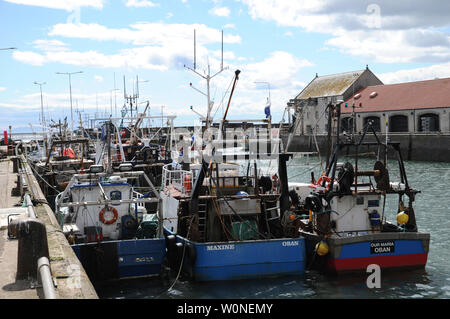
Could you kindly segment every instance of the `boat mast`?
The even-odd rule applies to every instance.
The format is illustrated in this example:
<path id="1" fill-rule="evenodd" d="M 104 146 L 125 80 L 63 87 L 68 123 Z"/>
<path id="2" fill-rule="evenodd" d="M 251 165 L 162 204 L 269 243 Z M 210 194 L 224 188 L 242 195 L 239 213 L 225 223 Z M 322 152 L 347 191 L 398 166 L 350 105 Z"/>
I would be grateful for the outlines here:
<path id="1" fill-rule="evenodd" d="M 223 29 L 222 31 L 222 48 L 221 67 L 218 72 L 211 76 L 211 72 L 210 68 L 209 59 L 208 61 L 207 74 L 205 75 L 200 74 L 196 69 L 197 66 L 196 61 L 196 31 L 194 28 L 194 59 L 193 63 L 194 69 L 184 65 L 184 67 L 190 70 L 207 81 L 207 90 L 206 94 L 203 92 L 197 89 L 190 83 L 190 85 L 193 89 L 206 96 L 207 100 L 207 113 L 205 122 L 206 130 L 209 128 L 212 121 L 210 118 L 212 109 L 214 102 L 211 101 L 210 94 L 210 83 L 213 78 L 224 71 L 229 67 L 223 68 Z"/>

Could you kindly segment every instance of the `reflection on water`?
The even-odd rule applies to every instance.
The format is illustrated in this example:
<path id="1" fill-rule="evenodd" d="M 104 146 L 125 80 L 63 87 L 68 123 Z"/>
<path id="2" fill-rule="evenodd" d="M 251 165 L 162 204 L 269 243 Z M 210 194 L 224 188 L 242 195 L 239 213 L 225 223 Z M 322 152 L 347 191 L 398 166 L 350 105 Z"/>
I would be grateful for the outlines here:
<path id="1" fill-rule="evenodd" d="M 273 278 L 258 280 L 246 280 L 226 282 L 194 282 L 178 281 L 170 292 L 166 290 L 170 285 L 156 278 L 141 279 L 107 284 L 97 287 L 100 298 L 159 298 L 184 299 L 215 298 L 219 299 L 240 298 L 342 298 L 450 298 L 450 244 L 450 197 L 445 185 L 450 177 L 450 163 L 405 162 L 409 185 L 421 191 L 416 197 L 415 210 L 419 231 L 429 232 L 431 236 L 428 260 L 425 270 L 382 272 L 381 289 L 369 289 L 366 285 L 367 276 L 326 276 L 314 271 L 308 271 L 304 276 Z M 299 167 L 303 159 L 295 159 L 292 166 L 287 169 L 292 182 L 310 182 L 310 167 Z M 395 221 L 398 197 L 394 195 L 386 200 L 386 216 L 388 220 Z M 398 181 L 398 163 L 389 161 L 388 165 L 391 181 Z M 359 159 L 360 170 L 373 169 L 373 160 Z M 262 172 L 269 174 L 274 170 L 274 162 L 269 170 L 268 164 L 259 163 Z M 320 175 L 320 166 L 316 165 L 313 169 L 316 177 Z M 311 159 L 312 164 L 318 161 Z"/>

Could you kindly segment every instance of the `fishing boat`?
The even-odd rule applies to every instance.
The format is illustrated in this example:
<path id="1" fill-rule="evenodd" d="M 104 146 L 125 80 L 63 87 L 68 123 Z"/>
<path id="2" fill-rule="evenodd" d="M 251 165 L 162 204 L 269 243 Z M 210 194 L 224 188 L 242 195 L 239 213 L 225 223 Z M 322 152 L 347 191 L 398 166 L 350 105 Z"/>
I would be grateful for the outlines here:
<path id="1" fill-rule="evenodd" d="M 291 218 L 306 242 L 308 261 L 313 267 L 333 273 L 366 272 L 369 265 L 374 264 L 380 266 L 381 270 L 392 269 L 425 268 L 429 250 L 430 234 L 418 231 L 413 203 L 419 191 L 411 187 L 408 181 L 399 142 L 382 142 L 369 122 L 360 136 L 341 140 L 338 132 L 333 153 L 332 151 L 326 170 L 316 182 L 314 175 L 308 187 L 310 192 L 297 207 L 290 212 Z M 361 170 L 358 160 L 361 156 L 360 150 L 369 148 L 376 150 L 377 157 L 371 169 Z M 387 220 L 386 201 L 387 196 L 398 196 L 398 204 L 395 211 L 397 222 L 393 223 Z M 394 153 L 397 162 L 399 181 L 394 182 L 390 180 L 389 172 L 395 170 L 391 165 L 388 169 L 388 152 Z M 339 124 L 340 104 L 333 107 L 330 115 L 338 118 Z M 354 154 L 350 158 L 344 154 Z M 368 137 L 373 134 L 372 138 L 369 142 Z M 305 191 L 304 185 L 301 190 Z"/>
<path id="2" fill-rule="evenodd" d="M 189 279 L 199 281 L 214 281 L 235 280 L 290 275 L 302 275 L 305 270 L 305 240 L 296 233 L 285 234 L 286 229 L 282 225 L 289 202 L 288 186 L 286 164 L 290 154 L 271 152 L 270 144 L 279 145 L 279 133 L 274 140 L 270 133 L 265 136 L 244 134 L 240 139 L 236 136 L 227 141 L 225 131 L 226 125 L 230 123 L 227 116 L 235 87 L 241 70 L 236 70 L 227 106 L 218 127 L 214 130 L 213 111 L 214 102 L 210 100 L 210 80 L 224 70 L 222 63 L 220 71 L 211 76 L 209 64 L 207 75 L 202 75 L 196 71 L 196 63 L 194 54 L 194 69 L 186 67 L 206 80 L 207 116 L 199 116 L 205 125 L 202 129 L 201 146 L 193 152 L 194 157 L 164 166 L 161 190 L 161 199 L 167 250 L 167 264 L 172 271 Z M 271 178 L 267 176 L 259 176 L 256 161 L 264 158 L 265 153 L 278 156 L 280 189 L 274 188 Z M 241 159 L 248 162 L 245 174 L 235 167 L 233 162 L 227 160 L 231 155 L 219 156 L 221 143 L 223 155 L 228 148 L 230 143 L 245 153 Z M 264 144 L 267 148 L 260 148 L 261 139 L 268 143 Z M 245 127 L 249 120 L 237 121 Z M 252 171 L 249 162 L 255 160 Z M 206 154 L 214 155 L 208 160 Z M 265 121 L 270 128 L 270 119 Z M 184 158 L 189 156 L 183 151 Z"/>
<path id="3" fill-rule="evenodd" d="M 105 144 L 107 148 L 106 154 L 109 159 L 105 161 L 100 165 L 91 165 L 89 169 L 79 174 L 73 174 L 64 191 L 56 196 L 55 203 L 55 211 L 63 231 L 91 280 L 96 281 L 155 275 L 160 275 L 161 267 L 166 251 L 165 240 L 162 230 L 162 216 L 158 204 L 160 200 L 159 193 L 144 171 L 133 171 L 132 163 L 121 163 L 117 170 L 113 170 L 111 158 L 111 138 L 110 125 L 106 125 L 106 135 Z"/>
<path id="4" fill-rule="evenodd" d="M 278 130 L 258 130 L 254 127 L 247 130 L 244 135 L 231 141 L 222 140 L 221 135 L 206 144 L 200 154 L 210 149 L 214 155 L 208 163 L 203 156 L 199 163 L 174 163 L 163 166 L 163 180 L 160 196 L 161 196 L 169 268 L 193 280 L 200 281 L 232 280 L 271 277 L 287 275 L 302 275 L 305 271 L 305 240 L 296 233 L 291 231 L 291 225 L 284 222 L 290 203 L 286 164 L 292 156 L 273 147 L 282 142 L 278 137 Z M 278 161 L 278 181 L 259 172 L 257 163 Z M 232 148 L 239 153 L 231 152 Z"/>
<path id="5" fill-rule="evenodd" d="M 281 222 L 284 210 L 287 192 L 272 192 L 272 183 L 266 188 L 258 186 L 263 180 L 254 175 L 246 176 L 228 174 L 220 176 L 227 164 L 203 164 L 195 179 L 195 184 L 191 182 L 195 174 L 193 170 L 185 171 L 170 164 L 164 167 L 163 184 L 164 188 L 161 194 L 163 209 L 168 261 L 171 269 L 180 269 L 188 278 L 199 281 L 231 280 L 288 275 L 302 275 L 305 269 L 305 248 L 304 239 L 298 236 L 287 236 Z M 282 182 L 285 175 L 280 175 Z M 280 161 L 284 161 L 283 156 Z M 287 190 L 287 186 L 282 189 Z"/>

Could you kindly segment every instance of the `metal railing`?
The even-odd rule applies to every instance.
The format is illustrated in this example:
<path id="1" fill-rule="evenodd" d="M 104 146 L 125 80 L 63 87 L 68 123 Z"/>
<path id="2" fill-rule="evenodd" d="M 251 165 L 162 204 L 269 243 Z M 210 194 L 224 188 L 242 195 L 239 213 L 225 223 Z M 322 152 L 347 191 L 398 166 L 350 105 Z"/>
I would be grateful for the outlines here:
<path id="1" fill-rule="evenodd" d="M 192 189 L 193 177 L 191 172 L 179 169 L 170 169 L 170 167 L 173 167 L 172 164 L 168 164 L 163 166 L 162 179 L 162 187 L 164 188 L 172 185 L 175 189 L 179 191 L 183 194 L 187 193 Z"/>

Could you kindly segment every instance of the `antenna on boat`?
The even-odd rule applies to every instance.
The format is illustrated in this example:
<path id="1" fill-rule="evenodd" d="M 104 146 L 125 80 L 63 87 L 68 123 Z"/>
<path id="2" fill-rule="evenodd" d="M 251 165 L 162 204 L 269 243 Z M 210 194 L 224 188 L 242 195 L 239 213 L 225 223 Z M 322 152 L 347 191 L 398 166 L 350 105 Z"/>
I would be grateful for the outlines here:
<path id="1" fill-rule="evenodd" d="M 138 75 L 136 75 L 136 98 L 139 98 L 139 84 Z"/>
<path id="2" fill-rule="evenodd" d="M 125 79 L 125 75 L 123 76 L 124 90 L 124 99 L 126 100 L 127 97 L 126 92 L 126 85 L 125 81 L 126 83 Z"/>
<path id="3" fill-rule="evenodd" d="M 196 31 L 194 28 L 194 69 L 184 65 L 184 67 L 190 70 L 207 81 L 207 92 L 205 93 L 199 90 L 192 86 L 192 83 L 189 85 L 194 89 L 207 97 L 207 113 L 205 123 L 207 129 L 209 128 L 211 119 L 210 120 L 211 115 L 211 111 L 214 104 L 211 100 L 210 93 L 210 81 L 216 76 L 221 73 L 229 67 L 224 68 L 223 65 L 223 29 L 222 32 L 222 48 L 221 67 L 218 72 L 211 76 L 210 74 L 210 70 L 209 59 L 208 62 L 208 70 L 206 76 L 203 75 L 196 71 Z"/>

